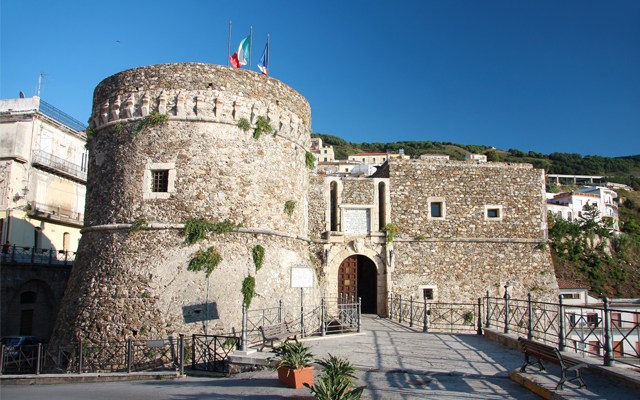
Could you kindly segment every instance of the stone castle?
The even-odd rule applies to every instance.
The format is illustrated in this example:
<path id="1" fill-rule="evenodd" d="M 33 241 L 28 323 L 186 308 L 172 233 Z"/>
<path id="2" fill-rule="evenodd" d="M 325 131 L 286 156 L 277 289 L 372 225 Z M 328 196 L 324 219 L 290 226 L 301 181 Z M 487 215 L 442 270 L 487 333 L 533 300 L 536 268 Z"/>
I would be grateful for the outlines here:
<path id="1" fill-rule="evenodd" d="M 385 315 L 389 293 L 444 302 L 473 302 L 488 291 L 501 296 L 506 284 L 514 297 L 522 298 L 531 290 L 538 299 L 556 300 L 558 289 L 546 240 L 546 215 L 544 205 L 544 172 L 529 165 L 432 160 L 390 160 L 369 178 L 342 178 L 316 175 L 306 166 L 311 132 L 311 109 L 305 98 L 282 82 L 254 72 L 209 64 L 182 63 L 150 66 L 124 71 L 101 81 L 94 93 L 89 145 L 90 152 L 85 223 L 76 260 L 54 330 L 54 339 L 122 340 L 128 337 L 156 338 L 179 334 L 228 332 L 240 326 L 243 281 L 249 276 L 256 278 L 252 309 L 272 307 L 279 301 L 300 305 L 300 289 L 291 287 L 292 268 L 307 267 L 314 271 L 313 287 L 305 289 L 305 302 L 316 305 L 321 297 L 361 296 L 363 312 Z M 185 244 L 184 225 L 192 218 L 204 218 L 212 222 L 231 221 L 242 226 L 232 232 L 210 235 L 196 244 Z M 186 270 L 197 252 L 215 248 L 222 260 L 211 274 Z M 254 126 L 267 120 L 276 132 L 254 138 Z M 257 271 L 251 253 L 258 244 L 264 248 L 264 265 Z M 152 115 L 166 116 L 161 123 L 147 123 Z M 241 127 L 247 120 L 252 128 Z"/>

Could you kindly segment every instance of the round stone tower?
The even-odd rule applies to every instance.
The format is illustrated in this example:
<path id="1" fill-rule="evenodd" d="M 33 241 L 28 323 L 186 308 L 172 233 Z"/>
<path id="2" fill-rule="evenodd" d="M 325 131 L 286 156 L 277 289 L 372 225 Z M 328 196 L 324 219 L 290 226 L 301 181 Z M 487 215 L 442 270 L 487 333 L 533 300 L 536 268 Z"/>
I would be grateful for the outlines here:
<path id="1" fill-rule="evenodd" d="M 255 293 L 251 309 L 276 306 L 280 299 L 299 304 L 299 290 L 290 288 L 290 267 L 310 264 L 307 215 L 309 172 L 305 160 L 310 141 L 311 113 L 307 100 L 282 82 L 250 71 L 208 64 L 180 63 L 142 67 L 121 72 L 102 81 L 95 90 L 89 132 L 89 163 L 85 225 L 76 260 L 54 331 L 54 340 L 63 341 L 80 338 L 92 340 L 121 340 L 128 337 L 157 338 L 178 334 L 227 332 L 240 327 L 243 283 L 248 276 L 255 278 Z M 187 243 L 184 230 L 185 224 L 203 218 L 215 232 L 208 232 L 202 241 Z M 214 272 L 192 271 L 189 264 L 204 253 L 221 259 Z M 264 264 L 258 270 L 252 258 L 253 249 L 261 246 L 264 250 Z M 227 232 L 221 223 L 241 225 Z M 308 298 L 316 297 L 319 289 L 313 288 Z"/>

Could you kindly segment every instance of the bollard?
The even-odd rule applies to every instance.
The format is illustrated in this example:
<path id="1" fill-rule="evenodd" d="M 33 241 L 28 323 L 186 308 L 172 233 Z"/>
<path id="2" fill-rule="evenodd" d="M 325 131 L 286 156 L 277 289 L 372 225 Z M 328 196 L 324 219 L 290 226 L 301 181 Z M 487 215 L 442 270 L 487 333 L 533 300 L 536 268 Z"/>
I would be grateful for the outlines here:
<path id="1" fill-rule="evenodd" d="M 477 300 L 478 309 L 477 316 L 477 332 L 478 336 L 483 334 L 482 327 L 482 299 L 480 296 Z"/>
<path id="2" fill-rule="evenodd" d="M 558 345 L 560 351 L 566 351 L 566 344 L 565 335 L 566 323 L 564 313 L 563 297 L 560 294 L 559 299 L 559 308 L 558 315 L 560 322 L 559 331 L 558 336 L 559 334 L 559 347 Z"/>
<path id="3" fill-rule="evenodd" d="M 612 347 L 611 334 L 611 323 L 609 305 L 609 301 L 608 297 L 604 297 L 604 342 L 604 366 L 614 366 L 614 355 Z"/>
<path id="4" fill-rule="evenodd" d="M 527 338 L 530 340 L 534 339 L 533 338 L 533 331 L 532 333 L 533 328 L 533 324 L 532 319 L 533 321 L 533 316 L 532 297 L 531 292 L 529 292 L 528 295 L 528 323 L 527 330 L 528 330 L 527 334 Z"/>

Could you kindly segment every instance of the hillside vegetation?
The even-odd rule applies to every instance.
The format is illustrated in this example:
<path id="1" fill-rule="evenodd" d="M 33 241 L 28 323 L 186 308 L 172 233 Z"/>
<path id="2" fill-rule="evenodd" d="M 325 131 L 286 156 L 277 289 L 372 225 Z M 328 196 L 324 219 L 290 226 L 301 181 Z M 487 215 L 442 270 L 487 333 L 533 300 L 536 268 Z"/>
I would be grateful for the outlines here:
<path id="1" fill-rule="evenodd" d="M 607 227 L 595 222 L 597 218 L 592 211 L 583 213 L 585 218 L 572 222 L 549 218 L 549 239 L 557 277 L 578 282 L 589 288 L 591 295 L 615 297 L 640 297 L 640 194 L 634 191 L 618 190 L 621 235 L 611 235 Z M 423 154 L 445 154 L 456 160 L 463 160 L 467 153 L 486 154 L 489 161 L 521 163 L 530 163 L 550 174 L 598 175 L 606 176 L 605 181 L 622 183 L 640 191 L 640 155 L 624 157 L 583 156 L 571 153 L 554 153 L 547 155 L 530 151 L 526 153 L 517 149 L 501 150 L 485 145 L 464 145 L 447 142 L 417 141 L 405 141 L 389 143 L 352 143 L 332 135 L 313 134 L 322 139 L 325 145 L 333 145 L 336 159 L 347 159 L 349 155 L 361 152 L 398 152 L 401 148 L 412 157 L 416 158 Z M 560 186 L 561 190 L 570 190 Z"/>

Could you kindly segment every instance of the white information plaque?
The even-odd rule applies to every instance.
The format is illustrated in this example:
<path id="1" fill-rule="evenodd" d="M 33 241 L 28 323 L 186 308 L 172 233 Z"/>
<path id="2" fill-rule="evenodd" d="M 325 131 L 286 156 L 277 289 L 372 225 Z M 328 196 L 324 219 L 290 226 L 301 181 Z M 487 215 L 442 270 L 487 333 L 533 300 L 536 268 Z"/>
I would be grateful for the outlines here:
<path id="1" fill-rule="evenodd" d="M 369 209 L 363 208 L 354 208 L 352 209 L 343 209 L 344 221 L 344 232 L 348 234 L 348 233 L 357 234 L 365 234 L 369 232 L 370 220 L 370 216 Z"/>
<path id="2" fill-rule="evenodd" d="M 313 287 L 315 274 L 313 268 L 308 266 L 295 266 L 291 268 L 291 288 L 309 288 Z"/>

